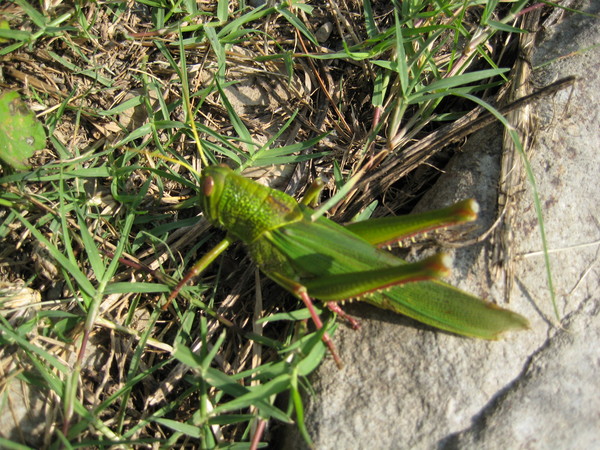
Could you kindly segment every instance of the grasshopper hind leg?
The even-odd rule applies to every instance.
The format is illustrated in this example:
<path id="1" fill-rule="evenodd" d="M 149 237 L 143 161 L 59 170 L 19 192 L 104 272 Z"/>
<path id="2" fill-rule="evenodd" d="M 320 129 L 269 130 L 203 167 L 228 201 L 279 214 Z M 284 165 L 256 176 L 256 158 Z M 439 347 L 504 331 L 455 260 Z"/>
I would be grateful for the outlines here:
<path id="1" fill-rule="evenodd" d="M 307 308 L 315 325 L 315 327 L 319 330 L 323 328 L 323 324 L 318 314 L 317 314 L 312 301 L 310 297 L 307 293 L 305 289 L 301 289 L 296 293 L 300 297 Z M 341 369 L 343 368 L 343 363 L 331 338 L 327 332 L 325 332 L 322 337 L 323 342 L 327 347 L 331 354 L 338 368 Z"/>
<path id="2" fill-rule="evenodd" d="M 324 327 L 321 319 L 315 310 L 313 302 L 307 291 L 306 287 L 292 280 L 277 272 L 272 272 L 267 275 L 272 279 L 287 290 L 297 296 L 305 305 L 308 310 L 312 320 L 318 331 Z M 327 347 L 339 369 L 343 369 L 343 363 L 329 334 L 325 332 L 322 337 L 322 341 Z M 349 317 L 343 312 L 342 310 L 343 315 Z"/>

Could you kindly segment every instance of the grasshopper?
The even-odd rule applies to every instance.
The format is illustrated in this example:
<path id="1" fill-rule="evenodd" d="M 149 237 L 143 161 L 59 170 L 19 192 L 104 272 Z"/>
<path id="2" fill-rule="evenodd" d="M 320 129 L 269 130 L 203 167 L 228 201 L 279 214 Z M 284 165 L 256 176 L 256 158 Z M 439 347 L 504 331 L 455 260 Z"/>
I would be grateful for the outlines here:
<path id="1" fill-rule="evenodd" d="M 449 255 L 440 254 L 416 263 L 409 263 L 379 248 L 421 232 L 474 220 L 477 216 L 478 206 L 474 200 L 467 200 L 441 210 L 413 215 L 373 219 L 342 226 L 325 217 L 313 218 L 314 210 L 307 205 L 319 194 L 317 190 L 299 203 L 289 195 L 254 182 L 221 165 L 204 167 L 200 180 L 200 206 L 206 218 L 215 225 L 228 231 L 225 239 L 199 261 L 172 291 L 167 304 L 174 298 L 187 281 L 201 272 L 233 242 L 240 241 L 245 244 L 250 255 L 264 274 L 304 302 L 316 327 L 320 329 L 324 326 L 313 306 L 312 299 L 321 300 L 331 310 L 346 318 L 355 329 L 359 323 L 342 312 L 338 304 L 350 300 L 358 300 L 405 315 L 428 325 L 460 335 L 494 340 L 505 331 L 529 328 L 528 320 L 518 314 L 485 301 L 439 280 L 450 271 Z M 329 336 L 324 332 L 323 339 L 339 368 L 342 363 Z"/>

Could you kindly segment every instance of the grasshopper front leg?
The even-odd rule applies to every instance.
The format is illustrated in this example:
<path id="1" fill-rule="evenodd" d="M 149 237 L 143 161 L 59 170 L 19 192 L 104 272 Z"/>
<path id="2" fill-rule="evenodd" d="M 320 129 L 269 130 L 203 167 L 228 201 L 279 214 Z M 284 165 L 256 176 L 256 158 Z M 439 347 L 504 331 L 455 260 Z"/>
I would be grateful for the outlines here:
<path id="1" fill-rule="evenodd" d="M 208 252 L 197 262 L 194 265 L 188 272 L 179 282 L 172 291 L 169 296 L 166 302 L 161 309 L 166 310 L 184 286 L 193 278 L 202 272 L 224 251 L 228 248 L 231 243 L 235 242 L 235 239 L 228 235 L 220 243 Z"/>

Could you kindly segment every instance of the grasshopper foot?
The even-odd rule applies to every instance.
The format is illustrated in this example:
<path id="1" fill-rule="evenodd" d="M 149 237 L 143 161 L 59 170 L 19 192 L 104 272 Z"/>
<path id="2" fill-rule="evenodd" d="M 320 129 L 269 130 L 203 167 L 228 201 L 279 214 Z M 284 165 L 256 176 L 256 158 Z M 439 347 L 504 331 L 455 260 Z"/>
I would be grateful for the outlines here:
<path id="1" fill-rule="evenodd" d="M 346 313 L 340 306 L 337 302 L 330 301 L 325 303 L 328 309 L 335 313 L 343 319 L 347 321 L 353 330 L 360 330 L 360 323 L 354 318 Z"/>

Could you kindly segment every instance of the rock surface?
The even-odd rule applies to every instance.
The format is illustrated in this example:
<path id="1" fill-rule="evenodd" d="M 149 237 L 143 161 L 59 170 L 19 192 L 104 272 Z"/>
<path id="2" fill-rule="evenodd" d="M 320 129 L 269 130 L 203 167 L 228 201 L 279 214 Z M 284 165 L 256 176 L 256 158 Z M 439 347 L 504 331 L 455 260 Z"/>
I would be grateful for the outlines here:
<path id="1" fill-rule="evenodd" d="M 597 19 L 573 14 L 547 32 L 535 53 L 533 67 L 554 61 L 533 73 L 537 86 L 542 87 L 564 76 L 575 75 L 580 78 L 575 86 L 543 100 L 536 107 L 540 125 L 531 159 L 544 216 L 561 324 L 556 326 L 548 291 L 540 237 L 530 187 L 526 186 L 517 203 L 515 232 L 516 276 L 508 307 L 530 318 L 532 330 L 511 334 L 498 343 L 466 339 L 430 329 L 405 318 L 362 305 L 352 305 L 349 312 L 359 317 L 363 326 L 359 333 L 340 327 L 334 339 L 347 366 L 340 372 L 330 360 L 321 366 L 314 380 L 315 396 L 308 400 L 306 415 L 308 428 L 317 449 L 350 448 L 356 449 L 417 448 L 588 448 L 600 446 L 600 311 L 600 287 L 598 261 L 600 231 L 599 148 L 600 137 L 599 86 L 600 48 L 592 46 L 600 41 L 600 28 Z M 501 146 L 499 127 L 493 127 L 472 138 L 432 194 L 427 209 L 470 196 L 477 197 L 483 208 L 480 231 L 494 221 Z M 489 270 L 489 242 L 457 250 L 453 284 L 485 298 L 503 299 L 502 285 Z M 597 15 L 600 10 L 598 2 L 588 2 L 583 10 Z M 302 438 L 291 437 L 286 448 L 303 448 Z"/>

